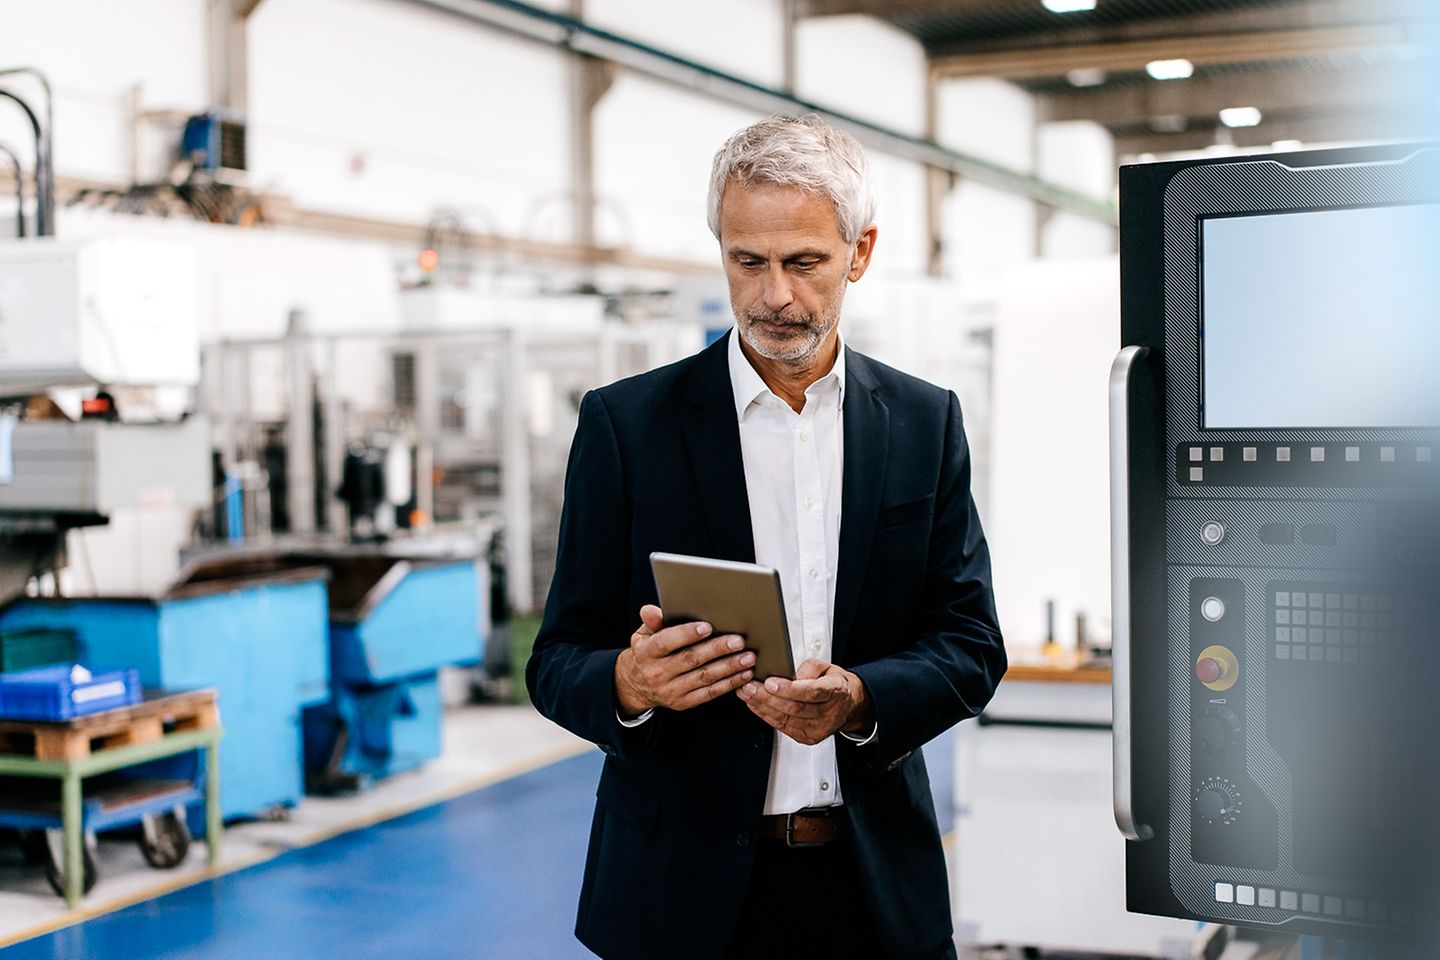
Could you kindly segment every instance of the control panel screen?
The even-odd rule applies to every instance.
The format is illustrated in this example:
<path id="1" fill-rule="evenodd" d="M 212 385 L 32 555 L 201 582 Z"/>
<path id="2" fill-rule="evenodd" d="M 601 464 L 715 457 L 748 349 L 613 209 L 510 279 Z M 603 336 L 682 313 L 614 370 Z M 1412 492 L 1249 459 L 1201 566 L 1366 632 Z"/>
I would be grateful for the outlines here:
<path id="1" fill-rule="evenodd" d="M 1212 429 L 1424 428 L 1440 425 L 1440 273 L 1440 204 L 1411 205 L 1207 218 L 1201 221 L 1202 427 Z"/>

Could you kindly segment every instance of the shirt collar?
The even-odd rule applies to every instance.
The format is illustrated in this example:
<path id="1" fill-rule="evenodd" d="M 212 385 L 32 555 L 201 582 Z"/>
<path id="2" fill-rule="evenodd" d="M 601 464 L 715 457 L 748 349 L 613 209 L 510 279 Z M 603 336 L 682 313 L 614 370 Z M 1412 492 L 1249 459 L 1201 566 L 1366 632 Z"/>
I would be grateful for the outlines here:
<path id="1" fill-rule="evenodd" d="M 730 377 L 738 421 L 743 421 L 750 405 L 768 395 L 775 396 L 742 352 L 738 327 L 731 329 L 727 351 Z M 807 396 L 812 395 L 832 380 L 836 384 L 839 400 L 843 406 L 845 383 L 844 345 L 842 336 L 837 332 L 837 348 L 836 360 L 831 370 L 808 387 L 806 391 Z"/>

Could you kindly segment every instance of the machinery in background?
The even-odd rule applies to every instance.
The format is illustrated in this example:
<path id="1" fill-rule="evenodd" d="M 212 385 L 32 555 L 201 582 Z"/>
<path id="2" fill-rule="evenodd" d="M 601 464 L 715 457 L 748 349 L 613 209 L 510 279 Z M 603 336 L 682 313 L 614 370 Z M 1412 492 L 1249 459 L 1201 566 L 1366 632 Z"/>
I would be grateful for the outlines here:
<path id="1" fill-rule="evenodd" d="M 660 324 L 634 326 L 605 319 L 605 300 L 594 296 L 544 297 L 493 296 L 432 286 L 404 293 L 405 331 L 314 334 L 298 315 L 285 338 L 225 341 L 206 349 L 206 407 L 213 419 L 224 477 L 230 481 L 238 508 L 208 531 L 212 541 L 297 547 L 316 543 L 384 538 L 405 542 L 454 534 L 478 537 L 483 551 L 497 525 L 506 532 L 508 606 L 523 613 L 543 602 L 553 567 L 565 465 L 581 398 L 587 389 L 678 359 L 701 346 L 698 325 Z"/>
<path id="2" fill-rule="evenodd" d="M 1406 146 L 1132 166 L 1121 175 L 1122 349 L 1111 372 L 1112 521 L 1116 819 L 1125 837 L 1130 910 L 1329 937 L 1373 934 L 1434 920 L 1433 699 L 1437 504 L 1440 395 L 1433 373 L 1440 346 L 1434 318 L 1440 313 L 1440 151 Z"/>
<path id="3" fill-rule="evenodd" d="M 0 599 L 20 594 L 32 579 L 63 566 L 68 531 L 105 525 L 115 515 L 141 510 L 178 518 L 181 531 L 168 546 L 171 557 L 187 537 L 190 512 L 210 505 L 212 493 L 205 466 L 210 443 L 206 421 L 189 415 L 190 396 L 199 374 L 196 323 L 198 300 L 193 254 L 184 246 L 131 238 L 70 242 L 36 238 L 0 244 Z M 94 562 L 88 568 L 91 590 L 98 586 Z"/>

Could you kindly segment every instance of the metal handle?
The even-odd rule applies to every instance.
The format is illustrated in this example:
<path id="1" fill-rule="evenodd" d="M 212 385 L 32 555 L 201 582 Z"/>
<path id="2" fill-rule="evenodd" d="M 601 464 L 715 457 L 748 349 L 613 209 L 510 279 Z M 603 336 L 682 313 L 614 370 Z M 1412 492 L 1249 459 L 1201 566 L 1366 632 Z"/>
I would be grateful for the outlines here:
<path id="1" fill-rule="evenodd" d="M 1121 832 L 1130 841 L 1148 840 L 1154 835 L 1150 827 L 1136 822 L 1133 805 L 1130 646 L 1131 641 L 1129 447 L 1129 389 L 1131 374 L 1149 352 L 1148 347 L 1128 346 L 1120 351 L 1112 364 L 1109 379 L 1112 636 L 1113 772 L 1114 817 Z"/>

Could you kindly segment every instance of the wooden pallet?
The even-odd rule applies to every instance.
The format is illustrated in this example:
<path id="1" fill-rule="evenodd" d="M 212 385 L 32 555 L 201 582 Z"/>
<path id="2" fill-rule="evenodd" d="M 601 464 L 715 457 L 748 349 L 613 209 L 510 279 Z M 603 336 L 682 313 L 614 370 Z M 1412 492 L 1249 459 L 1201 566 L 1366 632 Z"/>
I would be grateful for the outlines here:
<path id="1" fill-rule="evenodd" d="M 21 755 L 41 760 L 73 761 L 83 759 L 99 751 L 159 740 L 168 733 L 219 727 L 219 716 L 215 690 L 202 690 L 177 694 L 147 693 L 146 699 L 136 705 L 95 713 L 60 723 L 17 720 L 0 720 L 0 754 Z"/>

